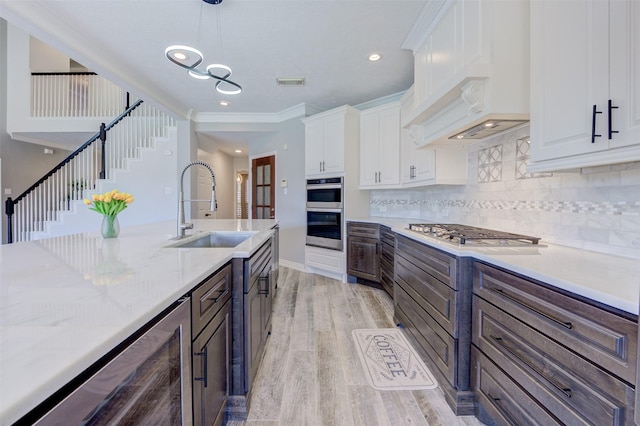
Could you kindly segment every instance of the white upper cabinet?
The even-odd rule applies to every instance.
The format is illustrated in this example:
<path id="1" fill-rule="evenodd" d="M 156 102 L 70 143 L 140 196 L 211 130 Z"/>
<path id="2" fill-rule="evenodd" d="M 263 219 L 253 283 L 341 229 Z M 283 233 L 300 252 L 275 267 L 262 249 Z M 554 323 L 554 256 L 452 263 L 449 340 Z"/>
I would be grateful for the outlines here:
<path id="1" fill-rule="evenodd" d="M 401 181 L 402 187 L 411 187 L 441 184 L 456 185 L 464 185 L 467 181 L 467 171 L 468 151 L 465 145 L 439 145 L 421 146 L 420 141 L 421 135 L 419 126 L 412 126 L 411 128 L 402 130 L 401 151 Z"/>
<path id="2" fill-rule="evenodd" d="M 636 0 L 596 0 L 592 1 L 531 1 L 531 161 L 528 171 L 551 171 L 640 160 L 640 61 L 640 3 Z"/>
<path id="3" fill-rule="evenodd" d="M 367 189 L 393 186 L 397 187 L 400 182 L 399 176 L 400 138 L 400 105 L 397 101 L 363 111 L 360 114 L 360 189 Z"/>
<path id="4" fill-rule="evenodd" d="M 347 144 L 351 143 L 356 147 L 358 143 L 359 127 L 359 114 L 357 110 L 348 106 L 345 106 L 311 116 L 302 120 L 305 124 L 305 173 L 307 177 L 330 176 L 339 176 L 345 174 L 345 155 Z"/>
<path id="5" fill-rule="evenodd" d="M 414 95 L 410 107 L 403 111 L 402 124 L 405 128 L 414 125 L 423 127 L 422 144 L 441 143 L 451 143 L 450 137 L 490 119 L 529 120 L 529 2 L 525 0 L 493 1 L 483 0 L 468 1 L 461 0 L 434 0 L 426 3 L 425 8 L 401 47 L 411 49 L 414 54 Z"/>
<path id="6" fill-rule="evenodd" d="M 435 178 L 435 149 L 421 148 L 417 145 L 419 140 L 414 133 L 417 129 L 413 127 L 408 129 L 402 129 L 401 144 L 401 184 L 404 186 L 414 186 L 423 185 Z"/>

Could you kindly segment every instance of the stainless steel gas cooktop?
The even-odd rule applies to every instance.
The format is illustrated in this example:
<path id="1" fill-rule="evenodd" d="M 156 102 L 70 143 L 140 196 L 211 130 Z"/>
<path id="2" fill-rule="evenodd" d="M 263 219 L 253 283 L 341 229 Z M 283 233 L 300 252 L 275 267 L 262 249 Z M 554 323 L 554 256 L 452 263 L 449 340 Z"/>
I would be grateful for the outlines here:
<path id="1" fill-rule="evenodd" d="M 410 224 L 408 229 L 435 238 L 448 241 L 455 244 L 465 245 L 496 246 L 526 246 L 537 245 L 540 239 L 536 237 L 493 230 L 457 224 Z"/>

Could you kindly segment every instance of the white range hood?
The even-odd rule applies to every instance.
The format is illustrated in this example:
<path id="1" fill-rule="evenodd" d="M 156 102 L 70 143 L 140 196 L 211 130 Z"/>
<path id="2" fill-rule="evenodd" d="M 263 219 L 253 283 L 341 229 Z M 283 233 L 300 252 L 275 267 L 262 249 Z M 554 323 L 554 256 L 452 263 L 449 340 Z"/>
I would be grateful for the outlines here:
<path id="1" fill-rule="evenodd" d="M 527 0 L 514 0 L 507 2 L 491 0 L 466 1 L 460 0 L 435 0 L 427 3 L 422 13 L 403 43 L 403 48 L 411 49 L 414 54 L 414 84 L 402 99 L 403 112 L 402 121 L 403 127 L 421 126 L 422 145 L 437 143 L 468 143 L 469 139 L 473 140 L 482 139 L 503 131 L 525 124 L 529 119 L 529 9 Z"/>

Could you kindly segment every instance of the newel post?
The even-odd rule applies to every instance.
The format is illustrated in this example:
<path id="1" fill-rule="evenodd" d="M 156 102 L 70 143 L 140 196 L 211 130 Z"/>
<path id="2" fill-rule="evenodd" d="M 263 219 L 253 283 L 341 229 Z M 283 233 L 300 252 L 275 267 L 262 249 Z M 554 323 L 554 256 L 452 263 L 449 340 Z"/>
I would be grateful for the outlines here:
<path id="1" fill-rule="evenodd" d="M 105 158 L 106 156 L 106 146 L 105 148 L 106 140 L 106 134 L 105 123 L 101 123 L 99 135 L 101 142 L 101 164 L 100 179 L 106 179 L 106 170 L 105 172 L 106 164 Z"/>
<path id="2" fill-rule="evenodd" d="M 7 216 L 7 241 L 9 244 L 13 242 L 13 234 L 12 217 L 14 213 L 14 204 L 12 198 L 8 197 L 5 203 L 5 212 Z"/>

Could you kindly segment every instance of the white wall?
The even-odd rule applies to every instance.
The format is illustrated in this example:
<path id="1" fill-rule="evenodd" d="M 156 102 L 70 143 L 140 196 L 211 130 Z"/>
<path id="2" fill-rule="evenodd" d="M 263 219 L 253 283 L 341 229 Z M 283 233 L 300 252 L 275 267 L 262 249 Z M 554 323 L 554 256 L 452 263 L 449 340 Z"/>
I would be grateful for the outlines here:
<path id="1" fill-rule="evenodd" d="M 29 37 L 29 60 L 30 72 L 70 72 L 70 59 L 65 55 L 52 48 L 35 37 Z"/>
<path id="2" fill-rule="evenodd" d="M 0 210 L 2 214 L 2 218 L 0 220 L 0 243 L 4 243 L 4 232 L 6 225 L 6 218 L 4 204 L 5 197 L 4 193 L 2 169 L 1 167 L 3 147 L 4 143 L 10 138 L 6 132 L 6 119 L 5 121 L 7 104 L 6 87 L 6 74 L 7 64 L 6 55 L 7 25 L 6 21 L 0 18 L 0 195 L 1 205 Z"/>
<path id="3" fill-rule="evenodd" d="M 305 159 L 304 140 L 304 124 L 299 117 L 280 123 L 277 132 L 267 133 L 258 140 L 251 141 L 249 145 L 249 158 L 257 158 L 275 153 L 276 157 L 276 217 L 279 221 L 280 227 L 280 260 L 287 266 L 304 268 L 304 256 L 306 217 L 306 184 L 304 166 Z M 280 185 L 281 179 L 286 179 L 288 182 L 287 195 Z"/>
<path id="4" fill-rule="evenodd" d="M 7 24 L 7 69 L 6 74 L 7 82 L 7 99 L 11 99 L 11 108 L 7 109 L 6 121 L 8 133 L 21 132 L 88 132 L 92 134 L 97 133 L 101 122 L 110 122 L 115 117 L 69 118 L 38 118 L 34 119 L 30 117 L 30 57 L 29 52 L 31 36 L 11 24 Z M 67 71 L 69 66 L 67 58 Z"/>
<path id="5" fill-rule="evenodd" d="M 460 223 L 537 236 L 547 241 L 604 252 L 640 258 L 640 162 L 583 169 L 578 173 L 557 173 L 520 179 L 516 179 L 516 140 L 529 135 L 529 126 L 497 136 L 470 146 L 468 158 L 468 181 L 466 186 L 439 186 L 400 190 L 371 191 L 370 212 L 371 216 L 395 217 L 446 223 Z M 501 161 L 489 166 L 479 164 L 479 152 L 493 147 L 501 151 Z M 494 174 L 501 177 L 494 182 L 479 183 L 479 170 L 494 167 Z"/>
<path id="6" fill-rule="evenodd" d="M 235 219 L 235 174 L 233 157 L 230 156 L 218 149 L 212 149 L 212 145 L 208 145 L 206 150 L 199 148 L 197 158 L 211 165 L 214 171 L 216 182 L 216 196 L 218 208 L 217 211 L 213 213 L 212 218 L 221 219 Z M 209 192 L 198 194 L 199 199 L 210 199 L 210 189 Z"/>

